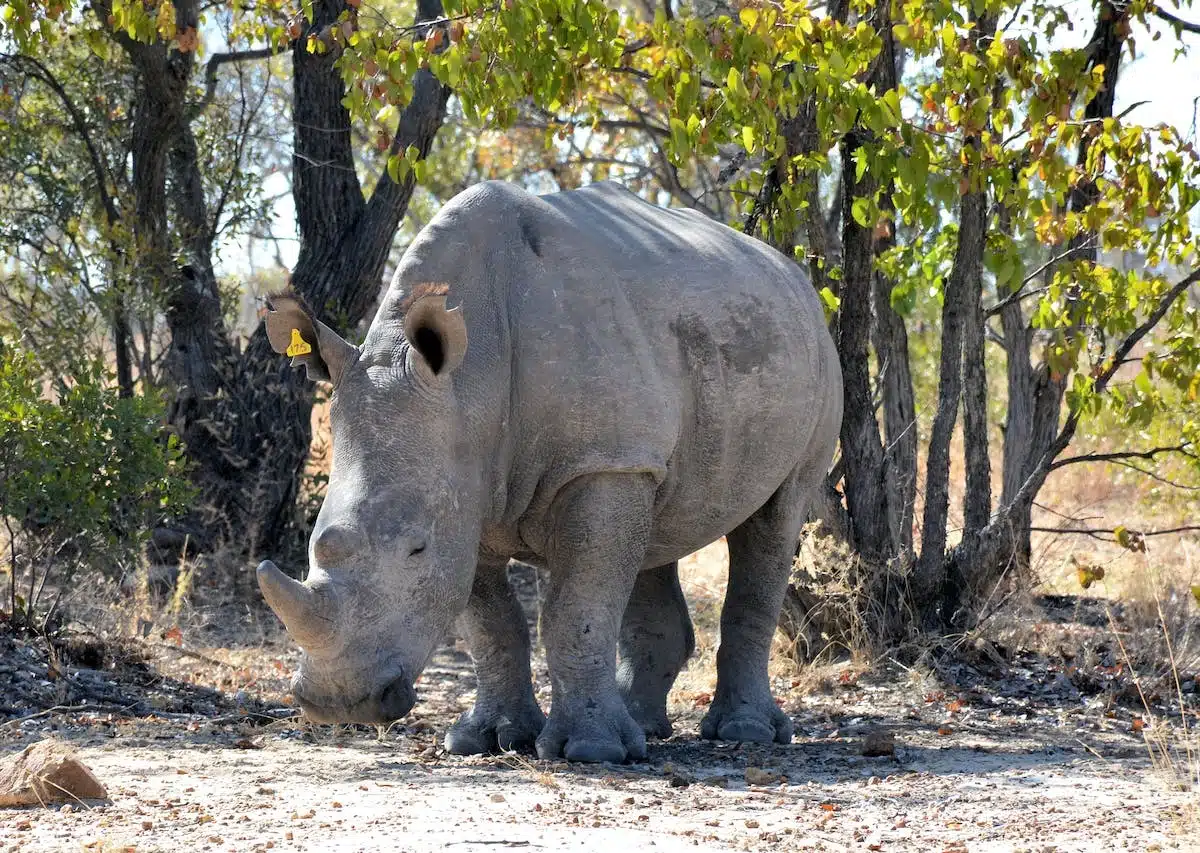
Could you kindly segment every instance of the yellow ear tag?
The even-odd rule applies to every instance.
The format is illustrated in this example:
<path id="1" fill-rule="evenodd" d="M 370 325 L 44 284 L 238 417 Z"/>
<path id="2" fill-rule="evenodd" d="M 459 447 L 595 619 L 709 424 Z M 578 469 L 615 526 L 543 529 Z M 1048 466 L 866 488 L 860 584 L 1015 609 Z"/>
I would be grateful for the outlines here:
<path id="1" fill-rule="evenodd" d="M 303 339 L 298 329 L 292 329 L 290 343 L 286 350 L 286 355 L 293 357 L 312 353 L 312 346 Z"/>

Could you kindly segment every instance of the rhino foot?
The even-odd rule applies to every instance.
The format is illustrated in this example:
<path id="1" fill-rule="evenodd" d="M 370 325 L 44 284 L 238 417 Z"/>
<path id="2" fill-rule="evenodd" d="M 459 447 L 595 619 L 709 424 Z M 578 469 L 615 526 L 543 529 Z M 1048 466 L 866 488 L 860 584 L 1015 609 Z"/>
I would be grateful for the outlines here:
<path id="1" fill-rule="evenodd" d="M 497 710 L 482 710 L 478 706 L 463 714 L 447 733 L 444 742 L 447 752 L 457 755 L 469 755 L 486 754 L 502 751 L 531 751 L 545 724 L 546 717 L 537 705 L 533 704 L 514 715 Z"/>
<path id="2" fill-rule="evenodd" d="M 752 702 L 720 698 L 716 699 L 701 722 L 701 736 L 705 739 L 735 742 L 769 744 L 773 743 L 786 744 L 791 742 L 793 731 L 792 719 L 778 708 L 769 698 L 764 702 Z"/>
<path id="3" fill-rule="evenodd" d="M 635 721 L 618 697 L 612 702 L 602 703 L 590 698 L 565 711 L 555 705 L 536 745 L 539 758 L 544 759 L 564 758 L 569 761 L 622 763 L 629 759 L 644 760 L 647 754 L 646 737 L 641 726 Z"/>
<path id="4" fill-rule="evenodd" d="M 625 696 L 625 702 L 627 709 L 635 721 L 642 729 L 647 738 L 667 739 L 673 734 L 673 727 L 667 715 L 666 707 L 652 707 L 630 696 Z"/>

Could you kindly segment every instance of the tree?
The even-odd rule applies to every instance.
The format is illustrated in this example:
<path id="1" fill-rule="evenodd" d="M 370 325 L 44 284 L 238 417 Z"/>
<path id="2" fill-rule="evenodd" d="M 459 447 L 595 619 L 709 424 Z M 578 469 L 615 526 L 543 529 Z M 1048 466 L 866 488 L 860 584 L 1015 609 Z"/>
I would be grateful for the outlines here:
<path id="1" fill-rule="evenodd" d="M 312 389 L 273 354 L 260 327 L 242 351 L 235 347 L 224 320 L 228 307 L 214 271 L 214 249 L 223 229 L 230 226 L 230 206 L 240 201 L 253 115 L 232 133 L 214 134 L 210 108 L 218 96 L 221 69 L 292 52 L 294 155 L 293 192 L 301 236 L 301 253 L 291 283 L 335 326 L 349 331 L 361 321 L 377 296 L 392 240 L 415 186 L 414 176 L 380 175 L 367 196 L 357 173 L 345 87 L 327 43 L 332 23 L 350 6 L 330 1 L 309 6 L 310 19 L 287 19 L 277 6 L 266 6 L 250 26 L 238 26 L 234 7 L 216 10 L 229 16 L 227 38 L 258 43 L 210 56 L 199 80 L 196 51 L 203 7 L 194 0 L 164 1 L 153 5 L 98 0 L 76 12 L 63 4 L 17 3 L 4 7 L 5 35 L 16 47 L 0 61 L 24 80 L 36 79 L 59 97 L 55 106 L 69 116 L 66 134 L 89 153 L 72 161 L 91 169 L 82 194 L 105 213 L 84 229 L 92 243 L 109 238 L 104 305 L 111 319 L 113 348 L 122 393 L 133 394 L 132 347 L 129 328 L 129 294 L 154 294 L 166 326 L 162 380 L 172 393 L 170 424 L 184 442 L 201 497 L 197 511 L 182 532 L 203 548 L 225 540 L 250 553 L 279 549 L 292 520 L 299 476 L 309 449 Z M 76 82 L 62 83 L 36 56 L 52 49 L 85 54 L 84 43 L 96 56 L 124 70 L 117 97 L 129 98 L 113 154 L 97 146 L 95 129 L 76 105 Z M 444 115 L 448 92 L 430 72 L 413 69 L 407 102 L 392 147 L 427 154 Z M 420 0 L 417 22 L 439 17 L 437 0 Z M 197 143 L 204 133 L 227 149 L 215 158 Z M 177 547 L 184 537 L 165 530 L 161 541 Z M 85 272 L 90 261 L 80 256 L 70 274 Z M 57 209 L 46 220 L 56 225 L 64 220 Z M 15 102 L 18 114 L 28 109 L 24 98 Z M 421 23 L 409 30 L 421 35 L 427 27 Z"/>
<path id="2" fill-rule="evenodd" d="M 336 326 L 360 319 L 374 296 L 390 235 L 417 181 L 442 194 L 479 177 L 506 174 L 548 188 L 615 176 L 658 201 L 690 206 L 741 227 L 804 263 L 828 308 L 846 379 L 842 450 L 818 513 L 854 547 L 859 611 L 872 611 L 880 639 L 895 640 L 915 625 L 937 631 L 969 629 L 995 585 L 1022 574 L 1029 560 L 1033 502 L 1051 470 L 1100 458 L 1067 452 L 1081 426 L 1102 413 L 1134 425 L 1173 405 L 1182 421 L 1180 442 L 1170 447 L 1128 447 L 1105 458 L 1193 457 L 1197 314 L 1182 297 L 1199 278 L 1194 212 L 1200 197 L 1200 157 L 1176 128 L 1140 126 L 1135 113 L 1113 114 L 1122 58 L 1144 29 L 1172 34 L 1181 48 L 1197 27 L 1149 3 L 1095 0 L 1086 42 L 1063 39 L 1072 23 L 1058 7 L 1016 0 L 921 3 L 835 0 L 818 10 L 796 1 L 635 5 L 624 11 L 595 0 L 460 0 L 418 10 L 427 26 L 397 26 L 386 10 L 326 0 L 286 23 L 274 8 L 256 9 L 253 52 L 291 45 L 295 80 L 297 208 L 305 244 L 294 282 Z M 192 398 L 196 413 L 177 420 L 227 516 L 259 524 L 262 544 L 277 540 L 307 442 L 308 390 L 268 353 L 259 332 L 220 387 Z M 371 201 L 363 200 L 348 150 L 354 122 L 389 155 Z M 928 338 L 937 357 L 936 406 L 927 425 L 915 407 L 914 341 Z M 25 0 L 7 25 L 19 44 L 49 10 L 42 0 Z M 966 486 L 960 509 L 951 508 L 950 464 L 960 417 Z M 989 352 L 1004 356 L 1004 413 L 990 396 Z M 431 160 L 429 145 L 452 90 L 456 95 L 446 145 Z M 1111 253 L 1139 253 L 1146 269 L 1123 269 Z M 1001 432 L 1000 477 L 993 476 L 990 452 Z M 795 600 L 804 611 L 816 598 L 798 586 Z M 920 318 L 933 318 L 936 334 L 917 331 Z M 237 505 L 261 497 L 262 514 Z"/>
<path id="3" fill-rule="evenodd" d="M 1032 504 L 1051 469 L 1092 457 L 1064 457 L 1082 420 L 1107 408 L 1134 422 L 1161 405 L 1168 385 L 1188 393 L 1194 366 L 1196 316 L 1181 297 L 1198 278 L 1193 216 L 1200 173 L 1195 149 L 1172 127 L 1144 127 L 1112 112 L 1123 50 L 1132 49 L 1133 29 L 1164 17 L 1153 5 L 1094 3 L 1093 35 L 1083 46 L 1059 46 L 1052 40 L 1069 22 L 1058 9 L 1014 2 L 926 3 L 832 2 L 820 16 L 801 3 L 743 3 L 738 10 L 664 7 L 653 20 L 623 16 L 602 4 L 545 0 L 480 4 L 449 4 L 450 49 L 435 35 L 409 49 L 361 26 L 345 47 L 341 67 L 348 78 L 372 81 L 353 108 L 365 118 L 396 93 L 384 68 L 425 63 L 454 88 L 469 123 L 558 133 L 558 157 L 592 172 L 654 177 L 653 188 L 676 201 L 724 216 L 806 262 L 831 311 L 846 381 L 842 453 L 829 487 L 845 499 L 844 530 L 862 562 L 866 601 L 887 640 L 903 635 L 914 613 L 921 627 L 942 631 L 971 627 L 980 600 L 1029 561 Z M 941 307 L 937 404 L 922 467 L 906 319 L 931 284 Z M 990 338 L 1006 357 L 1006 403 L 1000 500 L 993 506 L 986 348 Z M 952 542 L 949 521 L 951 443 L 961 411 L 966 478 L 961 535 Z M 1145 271 L 1119 271 L 1101 254 L 1137 250 L 1149 260 Z M 1152 347 L 1136 380 L 1117 381 L 1118 370 L 1142 347 Z M 639 142 L 616 142 L 624 158 L 603 160 L 604 145 L 632 130 Z M 421 162 L 406 156 L 394 168 L 421 170 Z M 1191 454 L 1191 421 L 1177 450 Z M 1189 27 L 1166 15 L 1178 38 Z M 561 185 L 563 166 L 547 168 Z M 925 469 L 923 505 L 916 488 Z"/>

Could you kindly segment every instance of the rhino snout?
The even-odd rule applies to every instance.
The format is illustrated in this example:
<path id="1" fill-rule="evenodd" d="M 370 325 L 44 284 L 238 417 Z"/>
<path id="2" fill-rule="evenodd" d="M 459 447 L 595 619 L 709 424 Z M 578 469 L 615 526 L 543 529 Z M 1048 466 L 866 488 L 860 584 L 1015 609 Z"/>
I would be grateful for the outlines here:
<path id="1" fill-rule="evenodd" d="M 404 673 L 392 679 L 365 699 L 348 705 L 333 700 L 306 695 L 303 682 L 298 680 L 293 689 L 293 693 L 305 715 L 314 722 L 347 724 L 386 725 L 401 719 L 409 713 L 416 702 L 416 694 L 411 680 Z"/>

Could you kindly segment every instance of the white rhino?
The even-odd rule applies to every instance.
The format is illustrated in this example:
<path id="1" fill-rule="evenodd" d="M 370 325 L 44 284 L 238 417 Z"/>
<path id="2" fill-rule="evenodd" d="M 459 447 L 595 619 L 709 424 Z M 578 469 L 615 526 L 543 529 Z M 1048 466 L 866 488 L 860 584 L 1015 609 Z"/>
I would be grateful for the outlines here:
<path id="1" fill-rule="evenodd" d="M 675 561 L 727 533 L 731 567 L 722 615 L 716 693 L 700 730 L 707 739 L 787 743 L 793 728 L 768 689 L 768 657 L 808 499 L 832 462 L 842 414 L 841 368 L 817 296 L 802 269 L 769 246 L 694 213 L 656 207 L 610 182 L 541 197 L 500 182 L 484 182 L 456 196 L 407 249 L 361 347 L 346 343 L 292 295 L 275 295 L 266 323 L 273 346 L 332 386 L 333 461 L 328 491 L 311 539 L 309 579 L 300 584 L 266 561 L 257 572 L 263 595 L 305 653 L 293 689 L 306 714 L 318 721 L 386 723 L 405 716 L 415 702 L 414 682 L 458 616 L 479 676 L 476 705 L 449 729 L 445 747 L 454 754 L 534 746 L 541 757 L 617 762 L 646 756 L 646 735 L 668 735 L 665 696 L 693 649 L 693 635 Z M 543 620 L 553 690 L 548 718 L 538 706 L 532 688 L 526 622 L 505 578 L 511 557 L 547 568 L 552 579 Z"/>

